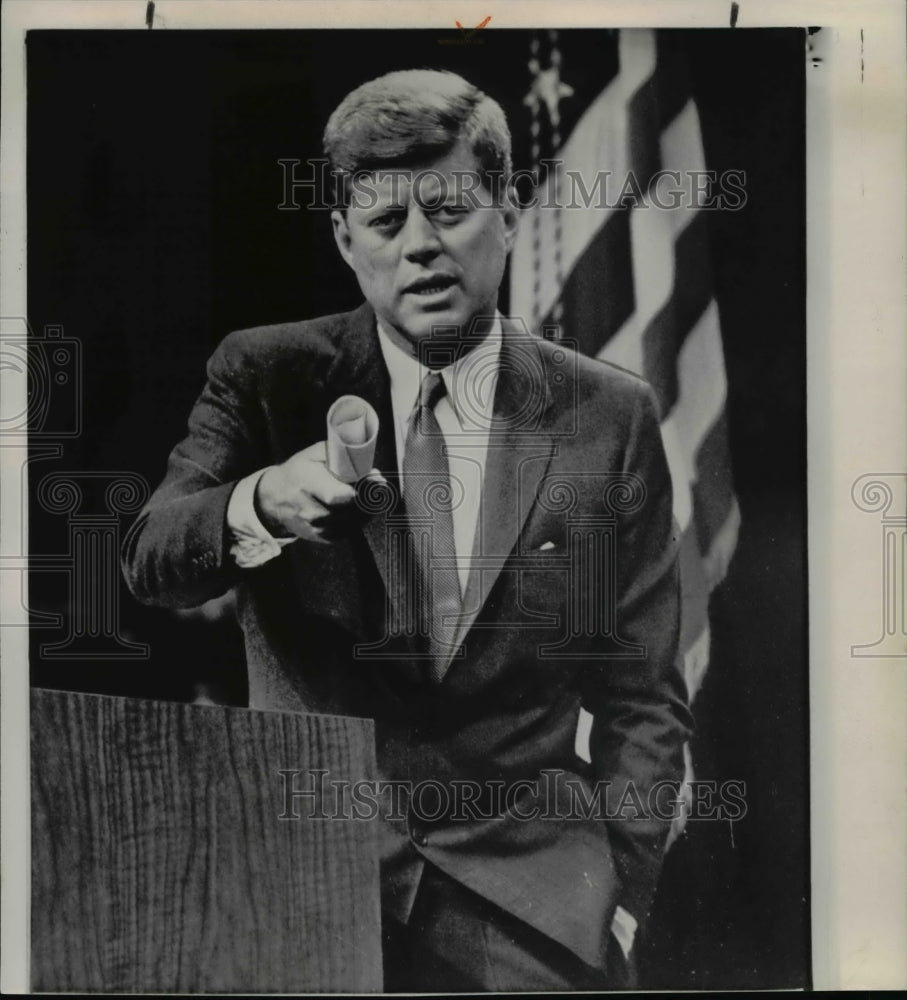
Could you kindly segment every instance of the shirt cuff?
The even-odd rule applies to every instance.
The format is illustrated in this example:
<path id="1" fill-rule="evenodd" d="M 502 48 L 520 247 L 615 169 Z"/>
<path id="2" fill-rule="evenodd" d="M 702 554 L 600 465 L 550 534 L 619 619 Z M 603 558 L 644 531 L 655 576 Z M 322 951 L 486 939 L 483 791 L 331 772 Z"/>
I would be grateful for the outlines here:
<path id="1" fill-rule="evenodd" d="M 245 569 L 259 566 L 280 554 L 284 546 L 296 540 L 296 537 L 276 538 L 263 526 L 255 511 L 254 496 L 258 481 L 266 470 L 262 469 L 239 481 L 231 494 L 226 513 L 227 525 L 233 537 L 230 552 L 239 567 Z"/>
<path id="2" fill-rule="evenodd" d="M 626 910 L 622 906 L 617 906 L 612 922 L 611 931 L 617 940 L 625 957 L 628 958 L 633 945 L 635 935 L 638 925 L 637 920 Z"/>

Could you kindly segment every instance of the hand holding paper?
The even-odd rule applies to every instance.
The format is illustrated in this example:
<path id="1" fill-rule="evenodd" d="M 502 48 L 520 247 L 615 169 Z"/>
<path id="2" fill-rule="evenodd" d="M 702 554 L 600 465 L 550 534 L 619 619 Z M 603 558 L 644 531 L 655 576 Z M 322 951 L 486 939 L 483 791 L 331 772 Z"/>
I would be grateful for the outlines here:
<path id="1" fill-rule="evenodd" d="M 343 396 L 328 410 L 326 440 L 315 443 L 289 457 L 285 462 L 266 468 L 258 480 L 254 496 L 255 510 L 263 526 L 276 538 L 291 535 L 318 542 L 328 542 L 349 533 L 363 520 L 363 512 L 357 505 L 356 484 L 365 477 L 379 474 L 372 466 L 377 438 L 378 418 L 374 408 L 356 396 Z"/>
<path id="2" fill-rule="evenodd" d="M 379 423 L 377 413 L 369 403 L 357 396 L 347 395 L 337 399 L 327 413 L 327 451 L 328 467 L 332 474 L 345 483 L 353 484 L 372 472 Z"/>

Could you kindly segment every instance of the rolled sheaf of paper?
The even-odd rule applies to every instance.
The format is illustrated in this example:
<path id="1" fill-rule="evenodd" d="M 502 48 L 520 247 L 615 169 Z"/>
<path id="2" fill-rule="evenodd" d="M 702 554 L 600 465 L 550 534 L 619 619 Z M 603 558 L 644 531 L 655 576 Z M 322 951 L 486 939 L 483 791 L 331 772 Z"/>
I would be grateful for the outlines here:
<path id="1" fill-rule="evenodd" d="M 379 424 L 377 413 L 369 403 L 360 397 L 349 395 L 338 398 L 332 405 L 327 413 L 327 449 L 328 469 L 341 481 L 352 484 L 367 475 L 373 467 L 375 450 Z"/>

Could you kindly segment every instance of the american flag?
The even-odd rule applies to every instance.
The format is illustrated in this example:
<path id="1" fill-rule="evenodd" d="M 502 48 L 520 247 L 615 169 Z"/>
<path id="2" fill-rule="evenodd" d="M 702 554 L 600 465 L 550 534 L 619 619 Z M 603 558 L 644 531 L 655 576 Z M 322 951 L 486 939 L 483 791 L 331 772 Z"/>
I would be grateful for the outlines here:
<path id="1" fill-rule="evenodd" d="M 575 341 L 582 351 L 641 374 L 653 385 L 659 404 L 662 436 L 672 476 L 675 516 L 680 528 L 682 607 L 681 640 L 685 676 L 691 702 L 702 682 L 710 657 L 709 596 L 726 572 L 736 544 L 740 515 L 733 488 L 725 409 L 727 389 L 719 311 L 714 297 L 705 205 L 715 195 L 703 179 L 706 170 L 699 123 L 682 46 L 670 32 L 621 29 L 582 43 L 575 34 L 535 33 L 528 56 L 531 84 L 525 100 L 532 160 L 543 165 L 535 194 L 540 204 L 526 209 L 511 265 L 511 312 L 539 329 Z M 576 51 L 576 44 L 594 45 L 596 50 Z M 543 169 L 547 157 L 556 165 Z"/>

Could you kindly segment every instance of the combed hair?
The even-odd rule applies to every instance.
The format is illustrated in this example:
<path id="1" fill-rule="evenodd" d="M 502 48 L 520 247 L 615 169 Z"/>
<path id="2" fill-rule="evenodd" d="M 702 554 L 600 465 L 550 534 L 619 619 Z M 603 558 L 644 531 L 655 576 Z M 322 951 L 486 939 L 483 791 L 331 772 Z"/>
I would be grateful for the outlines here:
<path id="1" fill-rule="evenodd" d="M 392 72 L 362 84 L 347 95 L 329 118 L 323 137 L 324 149 L 334 172 L 347 176 L 388 168 L 407 168 L 436 159 L 451 151 L 461 138 L 468 142 L 479 162 L 479 173 L 488 188 L 494 190 L 489 175 L 509 178 L 512 172 L 511 137 L 504 112 L 498 103 L 459 75 L 446 71 L 421 69 Z"/>

